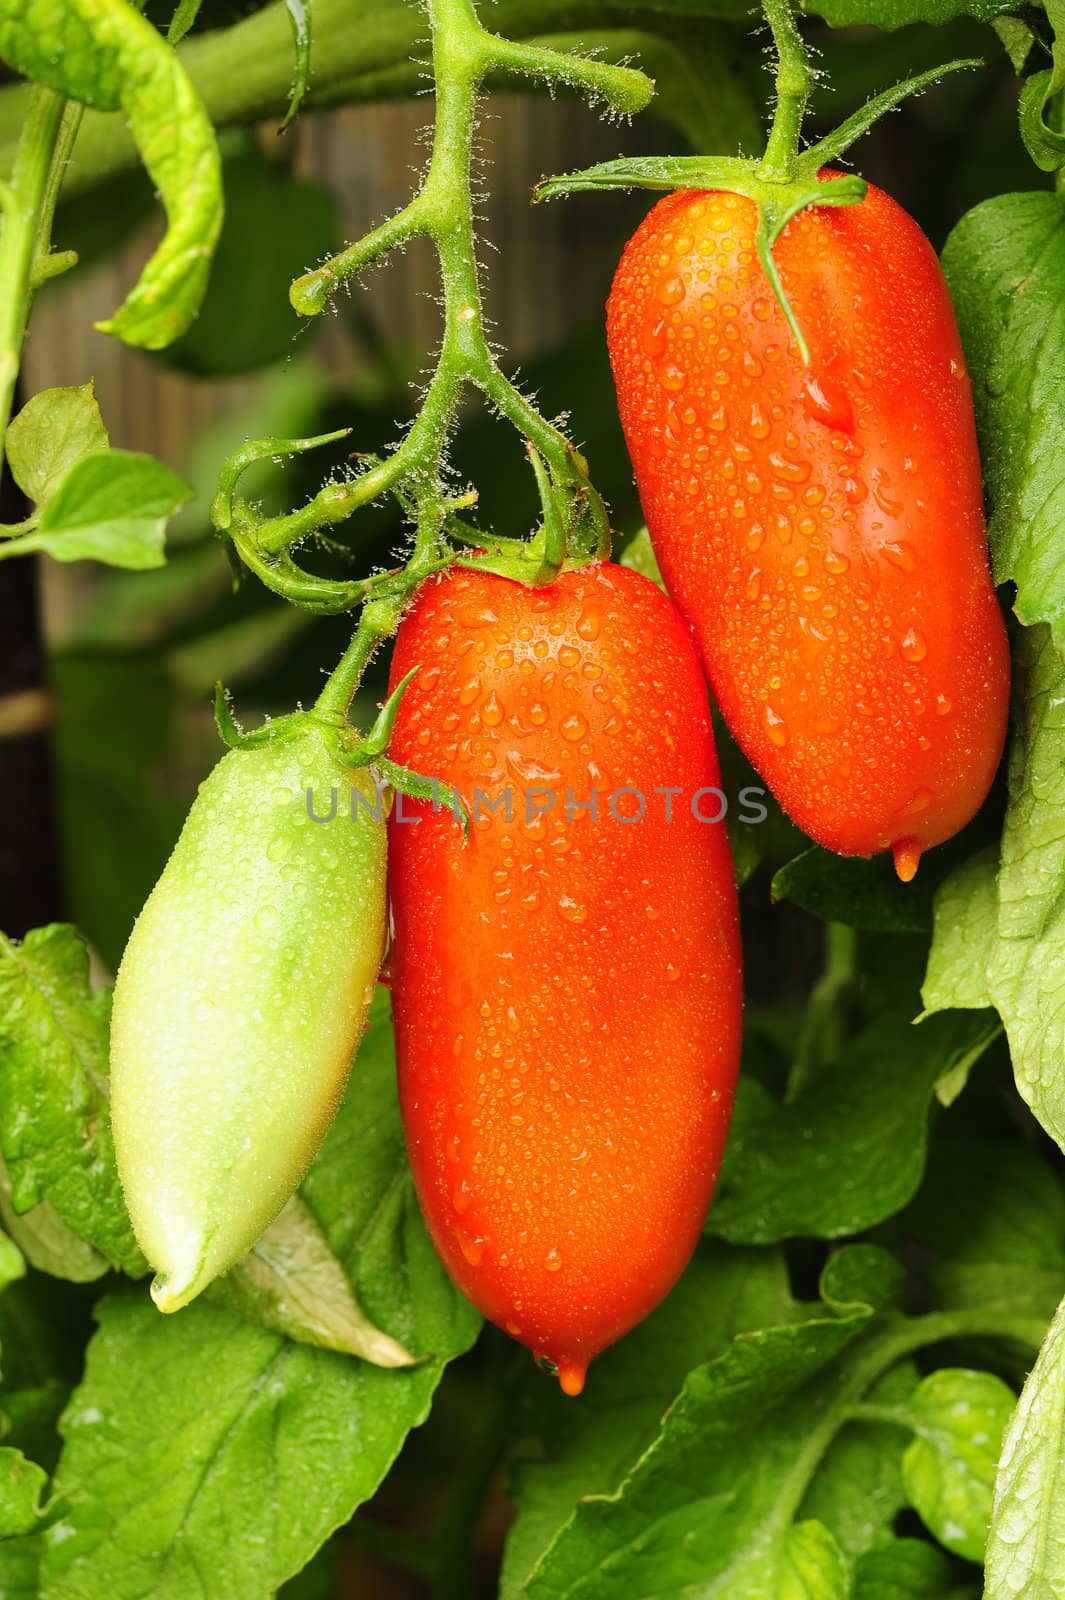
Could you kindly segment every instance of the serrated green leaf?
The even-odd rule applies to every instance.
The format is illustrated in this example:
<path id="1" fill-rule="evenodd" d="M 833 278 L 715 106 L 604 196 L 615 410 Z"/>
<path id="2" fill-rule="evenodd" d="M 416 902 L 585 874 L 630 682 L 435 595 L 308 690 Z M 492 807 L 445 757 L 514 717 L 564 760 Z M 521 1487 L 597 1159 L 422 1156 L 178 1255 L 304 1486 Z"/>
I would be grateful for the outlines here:
<path id="1" fill-rule="evenodd" d="M 1065 839 L 1059 824 L 1065 802 L 1065 668 L 1047 627 L 1024 630 L 1015 658 L 1015 729 L 1010 759 L 1009 800 L 999 868 L 997 936 L 988 963 L 989 992 L 1007 1030 L 1018 1089 L 1046 1131 L 1065 1148 L 1065 1076 L 1060 1068 L 1065 1048 L 1065 1012 L 1062 1008 L 1065 980 Z"/>
<path id="2" fill-rule="evenodd" d="M 22 1452 L 5 1446 L 0 1446 L 0 1541 L 32 1533 L 39 1525 L 42 1514 L 42 1504 L 47 1490 L 48 1476 L 40 1467 L 26 1459 Z"/>
<path id="3" fill-rule="evenodd" d="M 507 1540 L 500 1600 L 516 1600 L 536 1562 L 584 1497 L 614 1492 L 656 1436 L 663 1414 L 678 1395 L 690 1370 L 720 1352 L 737 1332 L 793 1320 L 797 1310 L 789 1292 L 785 1264 L 779 1252 L 732 1249 L 707 1241 L 702 1244 L 677 1286 L 650 1318 L 597 1359 L 579 1406 L 574 1406 L 536 1382 L 521 1418 L 522 1429 L 544 1440 L 543 1459 L 518 1459 L 512 1470 L 510 1490 L 519 1514 Z"/>
<path id="4" fill-rule="evenodd" d="M 986 1591 L 989 1600 L 1054 1600 L 1061 1592 L 1061 1576 L 1065 1559 L 1065 1302 L 1061 1303 L 1005 1433 L 986 1549 Z"/>
<path id="5" fill-rule="evenodd" d="M 933 1545 L 914 1539 L 898 1539 L 867 1553 L 857 1562 L 852 1600 L 947 1600 L 951 1589 L 951 1566 L 943 1552 Z"/>
<path id="6" fill-rule="evenodd" d="M 386 1002 L 378 999 L 340 1110 L 303 1190 L 373 1321 L 417 1351 L 433 1351 L 433 1359 L 405 1371 L 392 1371 L 292 1341 L 243 1320 L 222 1305 L 199 1301 L 171 1317 L 161 1317 L 141 1289 L 114 1294 L 102 1302 L 84 1376 L 62 1423 L 65 1443 L 55 1482 L 69 1498 L 69 1508 L 45 1543 L 42 1586 L 49 1599 L 186 1600 L 210 1571 L 212 1600 L 260 1600 L 305 1566 L 317 1548 L 380 1485 L 409 1430 L 424 1420 L 444 1365 L 473 1342 L 480 1320 L 449 1282 L 424 1231 L 405 1158 Z"/>
<path id="7" fill-rule="evenodd" d="M 1016 1401 L 1012 1391 L 998 1378 L 987 1372 L 942 1368 L 925 1378 L 900 1414 L 917 1433 L 903 1454 L 902 1475 L 909 1500 L 933 1535 L 950 1551 L 978 1563 L 983 1559 L 1002 1438 Z"/>
<path id="8" fill-rule="evenodd" d="M 353 1355 L 385 1367 L 409 1366 L 417 1359 L 373 1325 L 359 1306 L 347 1277 L 309 1209 L 296 1194 L 249 1253 L 213 1287 L 214 1293 L 242 1316 L 298 1342 Z"/>
<path id="9" fill-rule="evenodd" d="M 902 1481 L 901 1457 L 897 1438 L 889 1435 L 882 1425 L 853 1421 L 836 1435 L 800 1507 L 799 1516 L 816 1518 L 830 1528 L 845 1557 L 861 1572 L 861 1556 L 891 1540 L 896 1519 L 908 1503 Z M 905 1402 L 917 1387 L 921 1376 L 914 1362 L 899 1362 L 869 1391 L 868 1400 L 874 1404 L 888 1405 Z"/>
<path id="10" fill-rule="evenodd" d="M 913 1197 L 923 1174 L 928 1113 L 937 1079 L 957 1063 L 978 1059 L 1000 1031 L 994 1016 L 954 1012 L 911 1026 L 892 1016 L 877 1021 L 791 1101 L 778 1104 L 758 1085 L 761 1113 L 733 1126 L 716 1195 L 707 1222 L 707 1232 L 734 1242 L 765 1243 L 805 1234 L 828 1239 L 858 1232 L 892 1215 Z M 741 1085 L 740 1105 L 755 1092 Z"/>
<path id="11" fill-rule="evenodd" d="M 1065 453 L 1060 448 L 1061 375 L 1065 361 L 1065 304 L 1059 290 L 1065 274 L 1065 194 L 1033 192 L 998 196 L 977 206 L 963 217 L 948 239 L 942 256 L 972 376 L 986 486 L 991 506 L 989 530 L 996 580 L 1017 583 L 1015 610 L 1025 624 L 1051 623 L 1059 649 L 1065 646 L 1065 569 L 1060 558 L 1060 531 L 1065 519 Z"/>
<path id="12" fill-rule="evenodd" d="M 41 1201 L 19 1216 L 11 1206 L 11 1184 L 4 1160 L 0 1154 L 0 1215 L 11 1237 L 30 1265 L 51 1275 L 73 1282 L 89 1282 L 100 1278 L 111 1268 L 107 1258 L 68 1226 L 49 1201 Z"/>
<path id="13" fill-rule="evenodd" d="M 655 1439 L 614 1494 L 585 1497 L 558 1534 L 525 1584 L 530 1600 L 631 1600 L 635 1594 L 674 1600 L 696 1589 L 702 1600 L 752 1600 L 781 1592 L 842 1600 L 846 1593 L 846 1569 L 834 1540 L 816 1524 L 799 1529 L 790 1521 L 797 1476 L 804 1479 L 802 1452 L 806 1429 L 824 1399 L 817 1385 L 827 1370 L 838 1371 L 842 1353 L 868 1318 L 867 1311 L 848 1318 L 814 1318 L 782 1328 L 766 1329 L 736 1340 L 719 1358 L 692 1371 Z"/>
<path id="14" fill-rule="evenodd" d="M 26 1266 L 22 1253 L 13 1238 L 0 1231 L 0 1290 L 25 1274 Z"/>
<path id="15" fill-rule="evenodd" d="M 991 846 L 975 855 L 956 869 L 935 892 L 933 934 L 921 999 L 929 1013 L 949 1009 L 984 1009 L 992 1003 L 988 992 L 987 969 L 997 930 L 997 890 L 998 848 Z"/>
<path id="16" fill-rule="evenodd" d="M 110 993 L 91 991 L 87 953 L 80 935 L 71 926 L 57 924 L 31 931 L 19 947 L 0 936 L 0 1144 L 12 1184 L 11 1205 L 21 1214 L 47 1199 L 67 1224 L 118 1267 L 135 1274 L 145 1271 L 145 1263 L 133 1239 L 114 1162 L 106 1088 Z"/>
<path id="17" fill-rule="evenodd" d="M 109 438 L 96 401 L 94 385 L 92 381 L 85 385 L 45 390 L 33 396 L 11 421 L 6 434 L 6 454 L 14 479 L 30 501 L 42 506 L 48 501 L 69 469 L 84 456 L 108 450 Z"/>
<path id="18" fill-rule="evenodd" d="M 193 493 L 171 470 L 149 456 L 116 449 L 84 457 L 73 465 L 51 497 L 35 530 L 0 543 L 0 559 L 41 550 L 57 561 L 92 559 L 116 566 L 143 570 L 164 563 L 164 535 L 167 521 Z"/>
<path id="19" fill-rule="evenodd" d="M 169 343 L 191 323 L 204 294 L 212 252 L 221 226 L 223 205 L 218 152 L 210 120 L 178 57 L 155 30 L 127 0 L 38 0 L 30 7 L 22 0 L 0 0 L 0 56 L 19 72 L 65 96 L 103 111 L 124 111 L 146 167 L 167 211 L 167 233 L 120 310 L 99 328 L 132 344 L 155 350 Z"/>

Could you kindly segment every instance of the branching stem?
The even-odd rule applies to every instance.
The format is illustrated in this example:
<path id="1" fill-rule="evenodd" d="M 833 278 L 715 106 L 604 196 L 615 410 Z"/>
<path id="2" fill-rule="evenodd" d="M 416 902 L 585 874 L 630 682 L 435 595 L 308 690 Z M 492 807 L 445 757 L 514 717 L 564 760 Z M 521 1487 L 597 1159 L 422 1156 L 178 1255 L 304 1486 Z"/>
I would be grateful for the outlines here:
<path id="1" fill-rule="evenodd" d="M 9 185 L 4 184 L 0 225 L 0 460 L 10 416 L 26 330 L 35 290 L 45 279 L 73 264 L 75 257 L 69 252 L 55 259 L 50 256 L 51 226 L 62 177 L 82 111 L 50 90 L 38 87 L 33 90 Z"/>

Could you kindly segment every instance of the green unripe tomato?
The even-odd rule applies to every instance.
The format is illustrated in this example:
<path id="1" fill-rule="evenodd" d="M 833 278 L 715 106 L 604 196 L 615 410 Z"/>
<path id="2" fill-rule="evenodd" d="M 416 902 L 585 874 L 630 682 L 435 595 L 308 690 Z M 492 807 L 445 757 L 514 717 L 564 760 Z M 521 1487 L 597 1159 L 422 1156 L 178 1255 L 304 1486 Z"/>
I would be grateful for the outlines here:
<path id="1" fill-rule="evenodd" d="M 299 1184 L 335 1113 L 364 1024 L 382 956 L 385 931 L 385 807 L 369 772 L 341 764 L 337 734 L 308 723 L 286 739 L 226 754 L 202 785 L 177 844 L 130 937 L 115 985 L 111 1054 L 113 1127 L 119 1170 L 137 1239 L 158 1274 L 151 1291 L 160 1310 L 180 1309 L 251 1247 Z M 306 791 L 313 789 L 315 815 L 327 817 L 336 788 L 336 815 L 329 823 L 312 821 Z"/>

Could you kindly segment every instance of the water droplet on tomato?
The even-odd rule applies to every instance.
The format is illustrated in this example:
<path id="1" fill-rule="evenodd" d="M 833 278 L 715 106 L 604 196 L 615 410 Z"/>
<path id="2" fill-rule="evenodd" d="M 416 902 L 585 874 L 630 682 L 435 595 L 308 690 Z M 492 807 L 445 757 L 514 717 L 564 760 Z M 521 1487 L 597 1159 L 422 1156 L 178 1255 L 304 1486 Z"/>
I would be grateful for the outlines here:
<path id="1" fill-rule="evenodd" d="M 808 463 L 792 461 L 778 452 L 772 452 L 768 458 L 773 476 L 783 482 L 796 485 L 805 483 L 810 476 L 811 468 Z"/>
<path id="2" fill-rule="evenodd" d="M 457 697 L 460 704 L 464 707 L 470 706 L 480 695 L 482 688 L 480 677 L 475 676 L 470 679 L 459 689 Z"/>
<path id="3" fill-rule="evenodd" d="M 558 1381 L 563 1392 L 569 1397 L 575 1397 L 581 1394 L 584 1388 L 587 1369 L 587 1363 L 571 1360 L 564 1360 L 559 1362 L 557 1370 Z"/>
<path id="4" fill-rule="evenodd" d="M 768 735 L 771 743 L 778 748 L 783 747 L 787 742 L 787 731 L 783 719 L 774 709 L 767 705 L 765 709 L 765 718 Z"/>
<path id="5" fill-rule="evenodd" d="M 833 575 L 840 575 L 848 570 L 850 563 L 848 558 L 842 553 L 830 548 L 825 554 L 824 559 L 825 570 Z"/>
<path id="6" fill-rule="evenodd" d="M 922 788 L 917 791 L 913 797 L 904 808 L 904 815 L 914 815 L 922 813 L 927 810 L 932 799 L 931 791 L 926 788 Z"/>
<path id="7" fill-rule="evenodd" d="M 924 637 L 916 628 L 910 627 L 904 635 L 901 642 L 901 652 L 904 659 L 913 664 L 922 661 L 927 654 L 927 645 Z"/>
<path id="8" fill-rule="evenodd" d="M 586 612 L 580 616 L 576 625 L 576 631 L 581 638 L 589 641 L 594 640 L 600 635 L 600 620 L 593 612 Z"/>
<path id="9" fill-rule="evenodd" d="M 937 696 L 936 705 L 937 714 L 941 716 L 945 716 L 949 714 L 952 709 L 952 701 L 945 695 L 941 693 Z"/>
<path id="10" fill-rule="evenodd" d="M 888 562 L 906 573 L 911 573 L 916 569 L 917 563 L 916 553 L 911 545 L 904 541 L 884 543 L 880 548 L 883 555 Z"/>
<path id="11" fill-rule="evenodd" d="M 659 287 L 657 298 L 661 304 L 670 307 L 678 304 L 685 296 L 685 287 L 680 275 L 674 274 L 662 281 Z"/>
<path id="12" fill-rule="evenodd" d="M 468 1236 L 458 1232 L 458 1241 L 463 1254 L 470 1265 L 476 1267 L 482 1263 L 488 1241 L 482 1236 Z"/>
<path id="13" fill-rule="evenodd" d="M 687 375 L 682 368 L 673 362 L 668 362 L 659 368 L 658 377 L 661 386 L 669 392 L 679 392 L 685 385 L 687 381 Z"/>
<path id="14" fill-rule="evenodd" d="M 569 896 L 564 894 L 559 897 L 557 908 L 559 916 L 565 921 L 575 924 L 583 923 L 587 917 L 587 906 L 574 900 Z"/>
<path id="15" fill-rule="evenodd" d="M 482 722 L 489 727 L 496 727 L 504 719 L 504 709 L 493 689 L 490 693 L 488 699 L 480 712 Z"/>
<path id="16" fill-rule="evenodd" d="M 588 724 L 585 718 L 578 712 L 572 712 L 561 724 L 560 731 L 563 737 L 569 742 L 574 743 L 578 742 L 587 734 Z"/>
<path id="17" fill-rule="evenodd" d="M 745 588 L 745 595 L 748 600 L 753 601 L 758 599 L 761 588 L 761 574 L 760 569 L 755 568 L 749 574 Z"/>
<path id="18" fill-rule="evenodd" d="M 886 515 L 895 518 L 901 515 L 904 509 L 903 502 L 894 496 L 891 490 L 890 483 L 879 468 L 873 470 L 872 476 L 875 502 Z"/>
<path id="19" fill-rule="evenodd" d="M 751 406 L 749 417 L 749 429 L 751 436 L 758 440 L 763 440 L 768 437 L 770 430 L 770 422 L 759 404 L 755 401 Z"/>
<path id="20" fill-rule="evenodd" d="M 907 838 L 895 842 L 892 848 L 896 872 L 903 884 L 912 881 L 916 873 L 922 852 L 920 842 L 913 838 Z"/>
<path id="21" fill-rule="evenodd" d="M 553 1247 L 549 1252 L 545 1260 L 544 1265 L 549 1272 L 556 1272 L 561 1269 L 562 1263 L 558 1250 Z"/>
<path id="22" fill-rule="evenodd" d="M 827 427 L 848 433 L 853 432 L 855 426 L 853 404 L 844 386 L 836 380 L 826 375 L 818 376 L 808 372 L 804 381 L 803 404 L 811 418 Z"/>

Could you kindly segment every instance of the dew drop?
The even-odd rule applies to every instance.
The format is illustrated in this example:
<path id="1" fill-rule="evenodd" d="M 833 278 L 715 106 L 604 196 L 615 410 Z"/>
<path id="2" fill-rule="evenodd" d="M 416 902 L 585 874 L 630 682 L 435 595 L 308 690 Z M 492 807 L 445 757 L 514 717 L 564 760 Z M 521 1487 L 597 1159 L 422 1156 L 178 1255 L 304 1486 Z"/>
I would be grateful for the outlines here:
<path id="1" fill-rule="evenodd" d="M 910 837 L 895 842 L 892 848 L 896 872 L 903 884 L 912 881 L 916 874 L 922 852 L 922 848 L 918 840 Z"/>
<path id="2" fill-rule="evenodd" d="M 594 613 L 588 612 L 582 614 L 578 620 L 576 627 L 576 631 L 581 638 L 587 640 L 595 640 L 600 632 L 600 623 L 598 618 Z"/>
<path id="3" fill-rule="evenodd" d="M 687 376 L 683 369 L 673 362 L 668 362 L 659 368 L 658 377 L 661 386 L 669 392 L 678 392 L 683 389 L 687 381 Z"/>
<path id="4" fill-rule="evenodd" d="M 775 747 L 782 748 L 787 742 L 787 731 L 782 717 L 768 705 L 765 708 L 765 720 L 770 741 Z"/>
<path id="5" fill-rule="evenodd" d="M 487 701 L 480 711 L 481 720 L 487 727 L 496 727 L 503 719 L 505 712 L 493 688 Z"/>
<path id="6" fill-rule="evenodd" d="M 557 905 L 558 914 L 564 920 L 573 924 L 583 923 L 587 917 L 587 906 L 574 900 L 569 896 L 564 894 L 559 897 Z"/>
<path id="7" fill-rule="evenodd" d="M 561 724 L 560 732 L 567 741 L 573 743 L 579 742 L 588 732 L 588 724 L 585 718 L 578 712 L 572 712 Z"/>
<path id="8" fill-rule="evenodd" d="M 927 654 L 927 645 L 924 637 L 916 628 L 910 627 L 904 635 L 901 642 L 901 653 L 904 659 L 913 664 L 922 661 Z"/>
<path id="9" fill-rule="evenodd" d="M 559 1271 L 562 1265 L 561 1258 L 557 1249 L 553 1248 L 549 1251 L 544 1264 L 547 1270 L 553 1273 Z"/>
<path id="10" fill-rule="evenodd" d="M 912 573 L 916 568 L 917 564 L 916 553 L 911 545 L 904 541 L 883 543 L 880 549 L 886 560 L 903 572 Z"/>
<path id="11" fill-rule="evenodd" d="M 756 402 L 751 405 L 749 417 L 749 430 L 752 437 L 758 440 L 763 440 L 768 437 L 770 430 L 770 423 L 760 405 Z"/>
<path id="12" fill-rule="evenodd" d="M 827 427 L 848 433 L 853 432 L 855 424 L 853 406 L 846 389 L 836 380 L 827 376 L 816 376 L 812 373 L 807 375 L 804 382 L 803 405 L 812 419 Z"/>
<path id="13" fill-rule="evenodd" d="M 548 707 L 541 702 L 537 701 L 532 704 L 528 710 L 529 720 L 536 726 L 542 726 L 547 722 L 549 714 Z"/>
<path id="14" fill-rule="evenodd" d="M 932 799 L 931 791 L 925 788 L 916 791 L 914 796 L 904 808 L 904 815 L 915 815 L 920 814 L 927 810 Z"/>
<path id="15" fill-rule="evenodd" d="M 825 553 L 824 562 L 825 571 L 833 575 L 840 575 L 846 572 L 850 565 L 849 559 L 840 552 L 831 548 Z"/>
<path id="16" fill-rule="evenodd" d="M 663 305 L 669 307 L 675 306 L 683 300 L 685 293 L 685 287 L 680 275 L 674 274 L 662 281 L 659 287 L 657 297 L 659 302 Z"/>
<path id="17" fill-rule="evenodd" d="M 746 597 L 750 602 L 758 599 L 761 588 L 761 574 L 760 569 L 756 568 L 751 571 L 748 577 L 744 592 Z"/>
<path id="18" fill-rule="evenodd" d="M 459 689 L 457 697 L 460 704 L 464 707 L 471 706 L 481 693 L 482 685 L 479 677 L 475 676 L 470 679 Z"/>
<path id="19" fill-rule="evenodd" d="M 937 696 L 936 706 L 937 714 L 941 716 L 945 716 L 949 714 L 952 709 L 952 703 L 948 697 L 942 693 Z"/>

